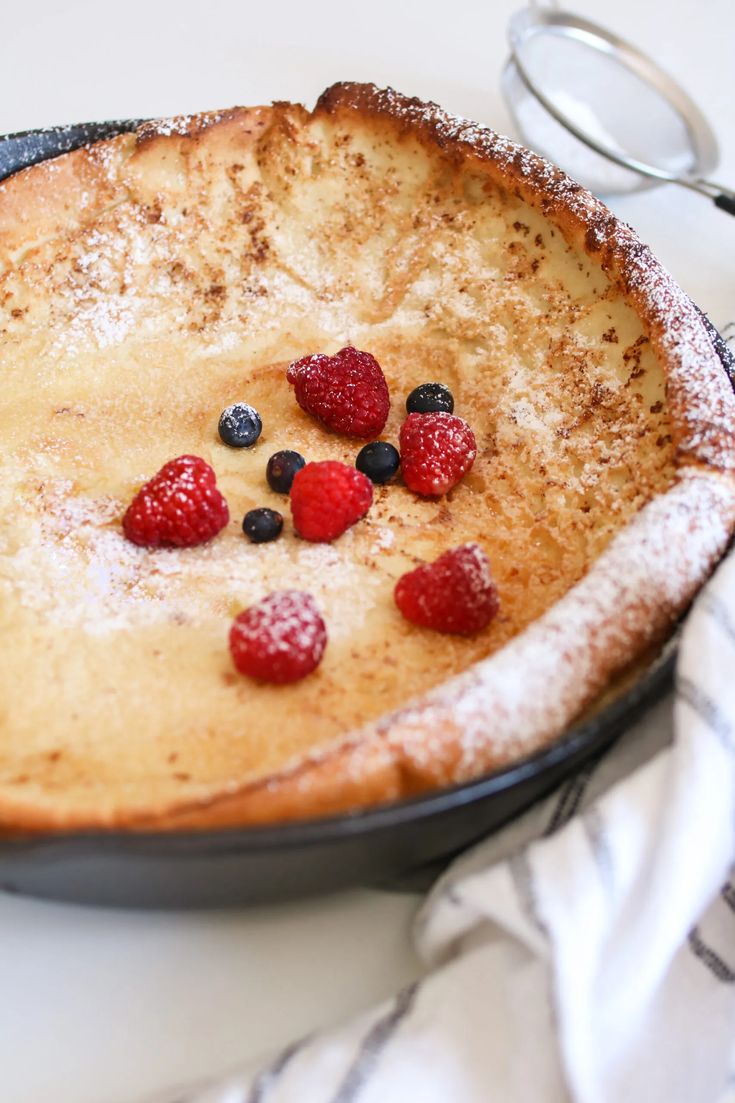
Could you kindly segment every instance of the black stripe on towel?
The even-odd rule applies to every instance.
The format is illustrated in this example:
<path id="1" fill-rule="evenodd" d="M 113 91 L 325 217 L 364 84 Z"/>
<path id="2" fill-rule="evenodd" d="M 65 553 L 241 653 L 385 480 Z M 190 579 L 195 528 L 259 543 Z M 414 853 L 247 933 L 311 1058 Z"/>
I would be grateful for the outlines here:
<path id="1" fill-rule="evenodd" d="M 352 1103 L 372 1075 L 382 1054 L 398 1028 L 413 1008 L 419 986 L 417 981 L 401 991 L 395 999 L 391 1008 L 387 1014 L 375 1022 L 365 1037 L 354 1059 L 332 1099 L 332 1103 Z"/>
<path id="2" fill-rule="evenodd" d="M 731 911 L 735 912 L 735 887 L 732 883 L 732 881 L 728 881 L 723 887 L 721 894 L 722 898 Z"/>
<path id="3" fill-rule="evenodd" d="M 522 851 L 510 858 L 509 867 L 516 891 L 522 906 L 529 917 L 540 932 L 548 938 L 549 934 L 546 924 L 540 912 L 533 873 L 526 852 Z"/>
<path id="4" fill-rule="evenodd" d="M 735 971 L 710 947 L 704 943 L 696 927 L 689 932 L 688 939 L 690 947 L 695 955 L 709 970 L 717 979 L 725 983 L 735 983 Z"/>
<path id="5" fill-rule="evenodd" d="M 311 1038 L 310 1036 L 291 1044 L 279 1053 L 273 1062 L 259 1072 L 252 1084 L 246 1100 L 243 1095 L 243 1103 L 262 1103 L 281 1075 L 297 1053 L 303 1049 Z"/>
<path id="6" fill-rule="evenodd" d="M 602 880 L 607 891 L 612 894 L 615 884 L 615 874 L 613 857 L 609 839 L 606 833 L 604 823 L 597 807 L 593 805 L 582 815 L 582 822 L 597 866 Z"/>
<path id="7" fill-rule="evenodd" d="M 708 696 L 702 689 L 689 679 L 681 676 L 677 679 L 676 689 L 677 697 L 687 703 L 726 748 L 731 752 L 735 752 L 735 736 L 726 715 L 721 711 L 713 699 Z"/>
<path id="8" fill-rule="evenodd" d="M 538 930 L 550 942 L 550 935 L 548 927 L 541 914 L 534 875 L 526 852 L 520 852 L 510 859 L 509 868 L 520 903 Z M 549 1011 L 555 1031 L 559 1030 L 560 1016 L 554 986 L 551 984 L 548 996 Z"/>
<path id="9" fill-rule="evenodd" d="M 462 905 L 463 901 L 458 888 L 455 884 L 450 882 L 447 885 L 444 890 L 444 894 L 447 900 L 455 906 L 459 906 Z"/>
<path id="10" fill-rule="evenodd" d="M 574 816 L 585 793 L 588 784 L 600 760 L 598 757 L 583 768 L 564 785 L 542 837 L 547 837 L 569 821 Z"/>
<path id="11" fill-rule="evenodd" d="M 718 625 L 725 635 L 729 638 L 731 642 L 735 643 L 735 624 L 727 607 L 718 596 L 713 593 L 707 593 L 702 596 L 701 606 L 705 612 L 709 614 Z"/>

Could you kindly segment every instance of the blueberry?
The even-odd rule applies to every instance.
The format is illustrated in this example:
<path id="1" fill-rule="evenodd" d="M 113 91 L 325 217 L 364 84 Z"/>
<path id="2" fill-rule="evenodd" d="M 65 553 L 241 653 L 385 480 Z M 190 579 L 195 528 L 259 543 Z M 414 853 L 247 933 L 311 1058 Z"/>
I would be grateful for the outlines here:
<path id="1" fill-rule="evenodd" d="M 373 483 L 382 484 L 390 480 L 396 473 L 400 464 L 400 456 L 398 450 L 389 443 L 381 441 L 375 441 L 364 446 L 359 452 L 355 462 L 356 468 L 368 477 Z"/>
<path id="2" fill-rule="evenodd" d="M 440 383 L 430 382 L 416 387 L 409 395 L 406 402 L 407 413 L 420 413 L 443 412 L 453 413 L 454 407 L 454 400 L 452 394 L 446 386 Z"/>
<path id="3" fill-rule="evenodd" d="M 302 455 L 295 451 L 289 450 L 284 450 L 274 453 L 269 459 L 266 470 L 266 478 L 271 489 L 278 493 L 289 494 L 295 474 L 305 466 L 306 461 Z"/>
<path id="4" fill-rule="evenodd" d="M 225 444 L 237 448 L 251 447 L 257 442 L 262 430 L 262 422 L 257 410 L 245 403 L 235 403 L 225 408 L 219 418 L 218 429 L 220 437 Z"/>
<path id="5" fill-rule="evenodd" d="M 281 514 L 266 507 L 252 509 L 245 515 L 242 526 L 244 534 L 254 543 L 260 543 L 272 541 L 280 535 L 283 527 L 283 518 Z"/>

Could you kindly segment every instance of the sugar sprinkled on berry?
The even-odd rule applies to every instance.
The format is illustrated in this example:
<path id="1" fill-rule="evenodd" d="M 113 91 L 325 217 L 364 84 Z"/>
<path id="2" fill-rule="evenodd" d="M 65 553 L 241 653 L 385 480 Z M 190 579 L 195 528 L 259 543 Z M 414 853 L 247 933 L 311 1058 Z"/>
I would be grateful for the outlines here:
<path id="1" fill-rule="evenodd" d="M 230 629 L 229 646 L 234 664 L 240 673 L 261 681 L 277 684 L 286 684 L 298 681 L 312 672 L 320 664 L 327 642 L 327 630 L 316 603 L 310 594 L 294 590 L 274 591 L 256 604 L 251 606 L 236 617 Z"/>
<path id="2" fill-rule="evenodd" d="M 452 393 L 444 384 L 436 382 L 427 382 L 413 389 L 406 400 L 406 409 L 408 413 L 429 413 L 443 411 L 451 414 L 454 410 L 454 399 Z"/>
<path id="3" fill-rule="evenodd" d="M 488 558 L 477 543 L 468 543 L 446 552 L 432 563 L 422 565 L 398 579 L 394 592 L 396 604 L 405 618 L 415 624 L 441 632 L 468 636 L 473 635 L 485 628 L 497 614 L 499 606 L 497 590 L 491 577 Z"/>
<path id="4" fill-rule="evenodd" d="M 411 413 L 401 428 L 399 436 L 403 479 L 406 485 L 416 493 L 427 496 L 438 496 L 446 493 L 454 487 L 471 468 L 477 453 L 475 437 L 468 423 L 455 415 L 441 412 L 426 414 Z"/>
<path id="5" fill-rule="evenodd" d="M 342 349 L 333 356 L 317 353 L 293 362 L 288 368 L 287 379 L 294 386 L 296 398 L 301 407 L 333 431 L 364 439 L 378 435 L 383 430 L 390 408 L 390 399 L 387 384 L 380 363 L 369 353 L 349 346 Z"/>
<path id="6" fill-rule="evenodd" d="M 124 534 L 132 543 L 147 547 L 170 546 L 187 547 L 205 543 L 214 537 L 229 521 L 229 509 L 226 501 L 216 485 L 216 476 L 211 466 L 198 456 L 184 455 L 167 462 L 135 495 L 123 518 L 122 525 Z"/>
<path id="7" fill-rule="evenodd" d="M 247 403 L 235 403 L 225 408 L 221 413 L 218 424 L 218 430 L 221 440 L 230 447 L 239 448 L 248 448 L 253 446 L 260 437 L 262 430 L 262 421 L 257 411 Z"/>

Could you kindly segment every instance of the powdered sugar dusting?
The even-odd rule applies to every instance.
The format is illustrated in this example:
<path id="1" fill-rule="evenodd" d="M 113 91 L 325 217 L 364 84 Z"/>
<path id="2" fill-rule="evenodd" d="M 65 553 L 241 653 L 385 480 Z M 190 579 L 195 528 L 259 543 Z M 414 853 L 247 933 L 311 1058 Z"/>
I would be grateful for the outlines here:
<path id="1" fill-rule="evenodd" d="M 71 482 L 62 479 L 46 487 L 45 512 L 41 518 L 29 515 L 24 543 L 11 555 L 1 555 L 5 575 L 16 589 L 22 605 L 60 628 L 78 627 L 94 636 L 162 624 L 186 624 L 208 628 L 221 636 L 223 621 L 272 590 L 298 587 L 310 592 L 329 620 L 331 638 L 341 639 L 356 629 L 374 604 L 378 580 L 355 559 L 353 543 L 348 532 L 338 545 L 305 545 L 290 540 L 262 546 L 251 545 L 234 531 L 196 549 L 143 549 L 124 539 L 119 524 L 125 504 L 112 498 L 92 499 L 74 494 Z"/>
<path id="2" fill-rule="evenodd" d="M 105 300 L 95 299 L 80 303 L 79 308 L 64 335 L 59 340 L 59 344 L 68 350 L 79 347 L 82 341 L 91 339 L 98 348 L 102 350 L 121 343 L 133 328 L 135 321 L 135 313 L 131 306 L 129 297 L 109 297 Z"/>
<path id="3" fill-rule="evenodd" d="M 530 627 L 495 654 L 413 702 L 341 740 L 327 751 L 316 752 L 291 775 L 285 771 L 281 781 L 303 797 L 321 783 L 321 767 L 337 752 L 345 774 L 357 784 L 370 773 L 398 766 L 402 777 L 411 780 L 411 790 L 460 782 L 532 754 L 553 740 L 645 646 L 661 638 L 723 553 L 735 522 L 735 496 L 729 483 L 708 473 L 689 471 L 671 491 L 653 501 L 620 533 L 583 580 Z"/>
<path id="4" fill-rule="evenodd" d="M 589 572 L 560 602 L 498 653 L 381 722 L 379 727 L 401 758 L 406 758 L 419 772 L 440 753 L 434 741 L 444 741 L 448 724 L 459 752 L 445 781 L 460 780 L 536 750 L 563 729 L 644 644 L 659 637 L 689 600 L 725 548 L 735 519 L 735 497 L 730 486 L 716 477 L 692 471 L 667 494 L 651 502 L 627 528 L 623 529 Z"/>
<path id="5" fill-rule="evenodd" d="M 143 235 L 121 235 L 93 227 L 81 240 L 71 259 L 69 275 L 62 290 L 61 301 L 66 309 L 57 315 L 51 328 L 51 355 L 61 352 L 75 352 L 89 345 L 104 350 L 120 344 L 135 327 L 142 305 L 140 299 L 131 288 L 135 287 L 134 273 L 137 265 L 147 263 Z"/>
<path id="6" fill-rule="evenodd" d="M 390 550 L 395 544 L 395 534 L 393 530 L 387 526 L 383 525 L 373 525 L 374 539 L 370 547 L 370 555 L 376 555 L 384 551 Z"/>
<path id="7" fill-rule="evenodd" d="M 230 634 L 230 646 L 235 664 L 242 673 L 270 682 L 283 683 L 299 680 L 314 670 L 321 660 L 327 643 L 327 629 L 318 608 L 310 594 L 294 590 L 284 590 L 271 593 L 261 601 L 251 606 L 236 618 Z"/>
<path id="8" fill-rule="evenodd" d="M 164 117 L 143 123 L 138 129 L 139 140 L 144 140 L 155 137 L 187 136 L 198 126 L 202 124 L 202 116 L 187 114 L 175 115 L 177 116 Z M 204 116 L 207 125 L 214 125 L 223 119 L 223 113 L 213 112 Z"/>

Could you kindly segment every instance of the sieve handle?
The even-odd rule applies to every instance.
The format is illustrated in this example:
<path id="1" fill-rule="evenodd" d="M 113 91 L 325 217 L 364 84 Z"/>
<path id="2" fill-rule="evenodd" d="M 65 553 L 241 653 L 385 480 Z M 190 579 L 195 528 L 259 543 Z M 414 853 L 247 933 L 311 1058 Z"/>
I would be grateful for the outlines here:
<path id="1" fill-rule="evenodd" d="M 723 210 L 732 215 L 735 216 L 735 195 L 723 192 L 714 197 L 714 203 L 719 209 Z"/>
<path id="2" fill-rule="evenodd" d="M 716 207 L 730 214 L 735 216 L 735 192 L 713 181 L 698 178 L 680 177 L 673 177 L 672 181 L 708 197 L 712 199 Z"/>

